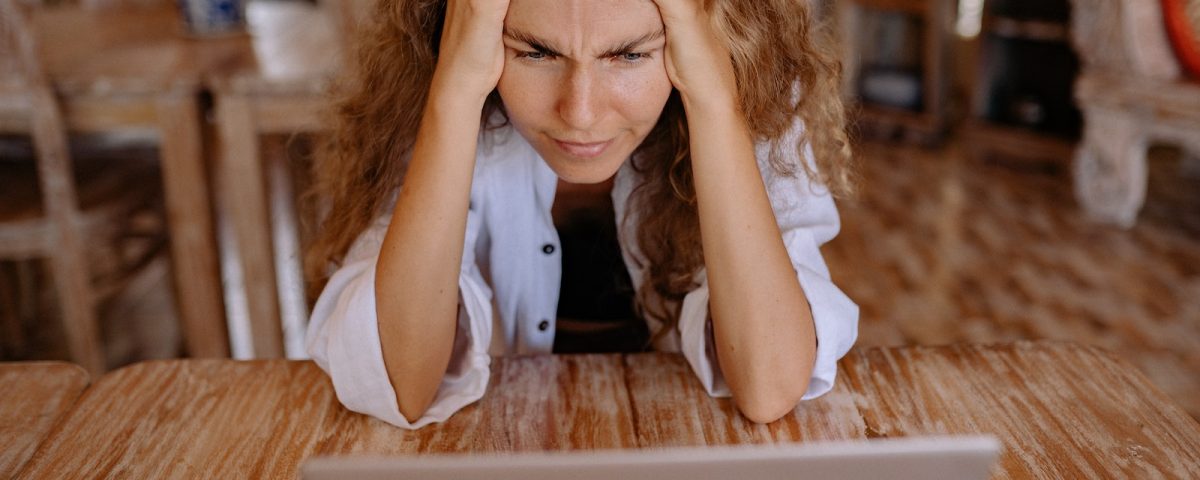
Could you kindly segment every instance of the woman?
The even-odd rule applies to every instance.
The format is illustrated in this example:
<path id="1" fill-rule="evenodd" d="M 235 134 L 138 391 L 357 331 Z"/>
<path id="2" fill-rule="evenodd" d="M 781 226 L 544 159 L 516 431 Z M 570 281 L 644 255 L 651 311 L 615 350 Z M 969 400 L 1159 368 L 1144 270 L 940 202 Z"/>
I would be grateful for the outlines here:
<path id="1" fill-rule="evenodd" d="M 682 351 L 710 395 L 732 396 L 742 413 L 755 422 L 770 422 L 832 388 L 837 362 L 856 338 L 857 307 L 832 284 L 818 248 L 840 228 L 830 192 L 848 191 L 849 152 L 837 90 L 839 64 L 817 46 L 805 3 L 794 0 L 706 0 L 622 0 L 412 0 L 378 3 L 375 26 L 359 47 L 357 76 L 339 107 L 335 140 L 316 167 L 318 191 L 330 199 L 330 210 L 309 260 L 310 282 L 322 289 L 306 338 L 310 355 L 331 377 L 342 404 L 407 429 L 442 420 L 484 395 L 491 353 L 550 353 L 560 323 L 559 288 L 566 289 L 558 232 L 564 225 L 557 193 L 588 185 L 610 196 L 614 230 L 640 315 L 657 349 Z"/>

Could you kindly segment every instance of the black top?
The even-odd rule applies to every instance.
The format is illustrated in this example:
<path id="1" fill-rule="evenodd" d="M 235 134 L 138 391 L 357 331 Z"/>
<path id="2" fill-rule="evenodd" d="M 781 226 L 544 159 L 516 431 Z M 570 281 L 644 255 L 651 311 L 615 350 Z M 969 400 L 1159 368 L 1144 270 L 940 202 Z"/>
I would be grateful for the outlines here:
<path id="1" fill-rule="evenodd" d="M 611 199 L 606 195 L 607 202 L 571 210 L 557 226 L 562 252 L 562 274 L 555 339 L 553 349 L 554 353 L 594 353 L 635 352 L 648 350 L 648 326 L 634 313 L 634 289 L 621 255 Z"/>

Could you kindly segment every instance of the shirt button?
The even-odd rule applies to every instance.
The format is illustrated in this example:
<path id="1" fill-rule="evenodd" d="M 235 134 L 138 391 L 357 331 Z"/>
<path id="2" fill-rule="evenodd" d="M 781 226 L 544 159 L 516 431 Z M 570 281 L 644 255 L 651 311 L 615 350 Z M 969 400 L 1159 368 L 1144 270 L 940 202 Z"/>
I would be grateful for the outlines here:
<path id="1" fill-rule="evenodd" d="M 540 331 L 545 331 L 549 328 L 550 324 L 548 320 L 543 319 L 538 325 L 539 332 Z"/>
<path id="2" fill-rule="evenodd" d="M 545 244 L 542 248 L 543 253 L 547 255 L 553 254 L 555 251 L 555 246 L 551 244 Z"/>

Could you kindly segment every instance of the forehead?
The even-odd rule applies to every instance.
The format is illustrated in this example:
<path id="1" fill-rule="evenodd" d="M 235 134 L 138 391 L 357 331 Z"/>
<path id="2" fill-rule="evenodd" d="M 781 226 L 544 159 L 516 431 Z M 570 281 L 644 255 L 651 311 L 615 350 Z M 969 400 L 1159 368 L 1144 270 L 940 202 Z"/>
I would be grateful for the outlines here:
<path id="1" fill-rule="evenodd" d="M 542 38 L 578 44 L 584 44 L 652 33 L 662 28 L 662 21 L 655 3 L 651 0 L 511 0 L 505 22 L 506 26 Z"/>

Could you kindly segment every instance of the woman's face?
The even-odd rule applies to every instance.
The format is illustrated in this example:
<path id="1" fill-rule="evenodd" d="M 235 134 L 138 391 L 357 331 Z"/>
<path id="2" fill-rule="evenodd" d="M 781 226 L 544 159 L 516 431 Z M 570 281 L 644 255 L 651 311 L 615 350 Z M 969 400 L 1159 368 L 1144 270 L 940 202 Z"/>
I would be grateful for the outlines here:
<path id="1" fill-rule="evenodd" d="M 663 24 L 655 3 L 650 0 L 511 0 L 505 23 L 504 40 L 506 63 L 497 88 L 513 125 L 563 181 L 574 183 L 599 183 L 611 177 L 655 126 L 672 89 L 663 61 Z"/>

